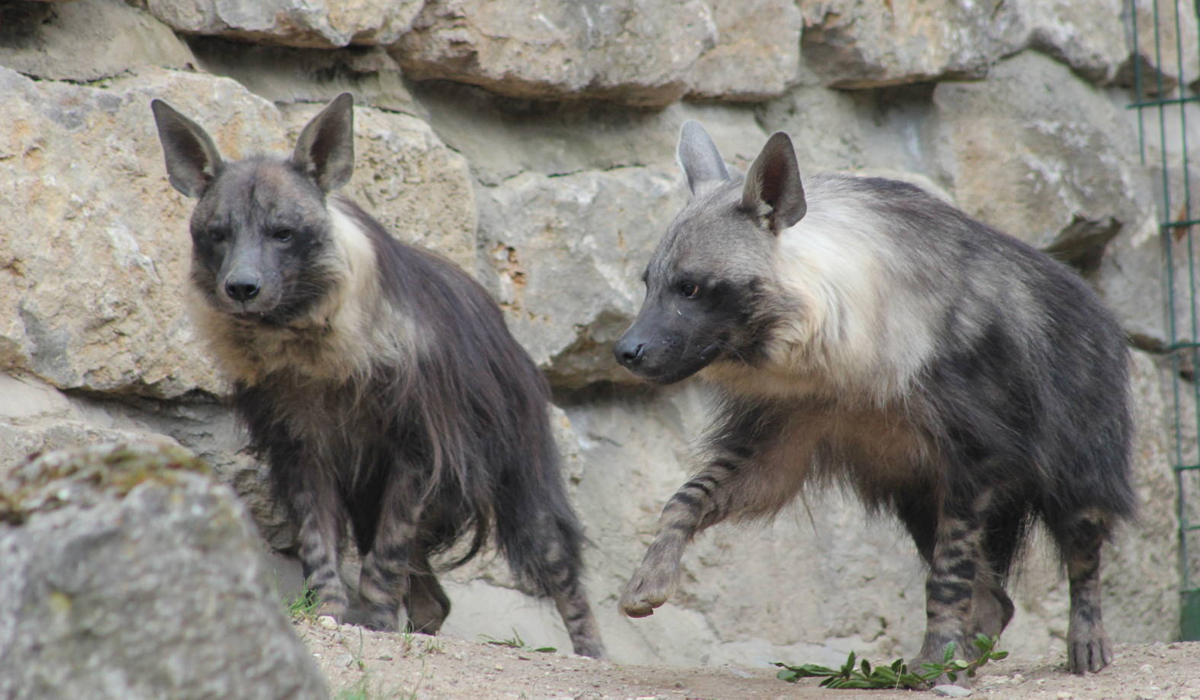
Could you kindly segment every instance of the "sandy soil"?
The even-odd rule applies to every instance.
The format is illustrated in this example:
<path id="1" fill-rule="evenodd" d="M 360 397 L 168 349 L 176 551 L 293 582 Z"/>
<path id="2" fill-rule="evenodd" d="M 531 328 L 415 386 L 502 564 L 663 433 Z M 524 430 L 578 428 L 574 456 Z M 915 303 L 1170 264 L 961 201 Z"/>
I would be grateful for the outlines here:
<path id="1" fill-rule="evenodd" d="M 661 700 L 813 698 L 890 700 L 935 697 L 931 692 L 829 690 L 818 688 L 816 679 L 792 685 L 774 678 L 774 669 L 696 668 L 620 665 L 559 653 L 550 653 L 441 636 L 379 633 L 348 625 L 329 628 L 317 622 L 296 621 L 296 627 L 326 675 L 335 698 L 474 700 L 482 699 L 581 700 L 612 699 Z M 1118 644 L 1114 663 L 1099 674 L 1077 677 L 1065 672 L 1065 656 L 1037 659 L 1012 658 L 986 666 L 974 683 L 971 698 L 1077 700 L 1107 698 L 1160 700 L 1189 698 L 1200 700 L 1200 643 Z M 807 659 L 786 659 L 793 663 L 805 663 Z"/>

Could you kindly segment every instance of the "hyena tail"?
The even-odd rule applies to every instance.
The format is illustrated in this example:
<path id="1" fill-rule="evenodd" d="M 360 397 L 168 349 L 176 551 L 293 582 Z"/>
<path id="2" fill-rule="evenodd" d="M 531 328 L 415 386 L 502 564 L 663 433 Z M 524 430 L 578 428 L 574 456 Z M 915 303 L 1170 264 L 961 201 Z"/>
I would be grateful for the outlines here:
<path id="1" fill-rule="evenodd" d="M 569 502 L 558 464 L 558 454 L 544 412 L 540 421 L 544 430 L 527 430 L 526 435 L 542 434 L 539 444 L 526 445 L 524 453 L 516 457 L 522 462 L 505 470 L 498 485 L 495 502 L 496 535 L 499 546 L 517 579 L 535 594 L 553 599 L 577 654 L 595 657 L 604 656 L 604 650 L 582 581 L 582 528 Z"/>

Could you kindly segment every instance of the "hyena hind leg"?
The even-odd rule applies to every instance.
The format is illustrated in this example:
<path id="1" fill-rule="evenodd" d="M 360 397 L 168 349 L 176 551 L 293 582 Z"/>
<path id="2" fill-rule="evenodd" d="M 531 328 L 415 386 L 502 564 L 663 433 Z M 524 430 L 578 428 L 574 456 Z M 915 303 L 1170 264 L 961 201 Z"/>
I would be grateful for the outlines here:
<path id="1" fill-rule="evenodd" d="M 510 518 L 503 524 L 515 528 L 500 536 L 510 542 L 508 554 L 514 570 L 536 586 L 539 593 L 547 595 L 553 600 L 571 640 L 574 653 L 595 658 L 604 658 L 605 649 L 581 579 L 582 563 L 580 552 L 582 538 L 571 516 L 557 515 L 549 509 L 538 508 L 527 518 Z"/>
<path id="2" fill-rule="evenodd" d="M 1097 509 L 1089 509 L 1078 514 L 1056 535 L 1068 573 L 1070 606 L 1068 633 L 1068 668 L 1072 673 L 1082 674 L 1087 671 L 1098 672 L 1112 661 L 1112 647 L 1102 623 L 1100 574 L 1101 548 L 1110 531 L 1110 514 Z"/>
<path id="3" fill-rule="evenodd" d="M 416 569 L 409 575 L 409 588 L 404 603 L 408 618 L 407 630 L 425 634 L 436 634 L 440 629 L 451 609 L 451 604 L 449 599 L 432 570 L 424 552 L 419 552 L 413 558 Z"/>

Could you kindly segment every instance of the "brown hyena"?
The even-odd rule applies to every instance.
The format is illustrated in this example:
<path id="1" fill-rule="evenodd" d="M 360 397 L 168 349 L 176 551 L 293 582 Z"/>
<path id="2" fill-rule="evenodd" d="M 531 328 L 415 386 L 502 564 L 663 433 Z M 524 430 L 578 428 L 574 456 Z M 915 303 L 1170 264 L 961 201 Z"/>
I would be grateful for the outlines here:
<path id="1" fill-rule="evenodd" d="M 718 522 L 770 516 L 795 499 L 806 483 L 848 484 L 871 510 L 894 512 L 905 525 L 930 570 L 926 587 L 928 624 L 919 660 L 939 660 L 950 642 L 969 655 L 975 634 L 999 635 L 1014 613 L 1004 585 L 1031 522 L 1042 520 L 1059 547 L 1070 581 L 1069 666 L 1073 672 L 1098 671 L 1112 659 L 1100 617 L 1100 549 L 1115 523 L 1134 510 L 1128 467 L 1131 429 L 1127 401 L 1127 352 L 1122 331 L 1094 294 L 1071 270 L 1015 239 L 995 231 L 912 185 L 884 179 L 815 174 L 802 183 L 791 141 L 783 132 L 772 136 L 744 178 L 730 175 L 704 129 L 690 121 L 682 130 L 678 154 L 693 196 L 663 237 L 646 270 L 646 299 L 637 319 L 613 349 L 619 361 L 645 379 L 666 384 L 697 374 L 717 386 L 720 413 L 706 439 L 708 461 L 665 505 L 657 536 L 620 598 L 625 614 L 643 617 L 665 602 L 677 586 L 681 553 L 696 533 Z"/>
<path id="2" fill-rule="evenodd" d="M 159 100 L 152 103 L 171 183 L 184 194 L 198 199 L 190 224 L 193 246 L 191 281 L 199 327 L 235 384 L 234 406 L 248 428 L 253 449 L 267 460 L 274 486 L 299 523 L 300 555 L 308 582 L 321 599 L 320 612 L 342 619 L 352 602 L 339 573 L 339 544 L 348 525 L 363 561 L 358 587 L 364 625 L 395 630 L 403 605 L 411 630 L 436 633 L 451 607 L 430 566 L 430 556 L 469 536 L 470 549 L 457 563 L 471 559 L 493 531 L 514 573 L 536 592 L 554 599 L 577 653 L 600 657 L 604 650 L 581 583 L 581 532 L 565 493 L 547 413 L 549 394 L 544 378 L 507 329 L 497 305 L 465 272 L 431 253 L 400 243 L 351 201 L 332 193 L 350 179 L 353 166 L 352 100 L 347 93 L 335 99 L 305 127 L 289 160 L 262 156 L 226 163 L 204 130 Z"/>

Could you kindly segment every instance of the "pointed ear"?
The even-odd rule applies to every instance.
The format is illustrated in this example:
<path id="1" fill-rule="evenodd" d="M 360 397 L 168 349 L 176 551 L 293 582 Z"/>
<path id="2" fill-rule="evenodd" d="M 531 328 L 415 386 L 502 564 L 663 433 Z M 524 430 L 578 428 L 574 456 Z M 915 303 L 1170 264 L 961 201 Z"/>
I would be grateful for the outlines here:
<path id="1" fill-rule="evenodd" d="M 729 174 L 720 154 L 712 140 L 698 121 L 688 120 L 682 125 L 677 150 L 677 160 L 687 178 L 690 191 L 694 194 L 712 184 L 729 179 Z"/>
<path id="2" fill-rule="evenodd" d="M 200 197 L 220 171 L 222 163 L 218 150 L 206 132 L 198 125 L 160 99 L 154 99 L 151 105 L 164 155 L 170 183 L 180 192 L 190 197 Z"/>
<path id="3" fill-rule="evenodd" d="M 306 125 L 299 137 L 291 161 L 303 172 L 314 180 L 321 190 L 328 193 L 347 183 L 352 176 L 354 156 L 353 137 L 353 96 L 349 93 L 342 93 L 332 101 Z"/>
<path id="4" fill-rule="evenodd" d="M 789 137 L 784 132 L 776 132 L 769 139 L 747 173 L 741 205 L 743 210 L 757 217 L 765 218 L 772 232 L 777 234 L 795 224 L 805 215 L 807 206 L 793 145 Z"/>

